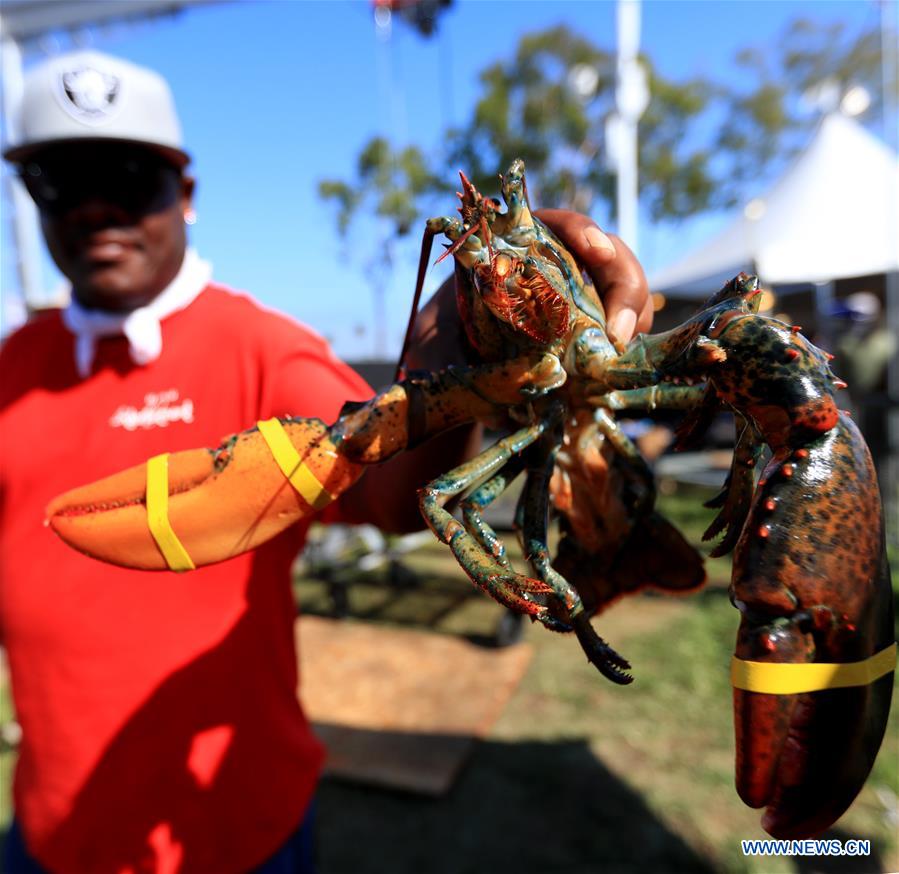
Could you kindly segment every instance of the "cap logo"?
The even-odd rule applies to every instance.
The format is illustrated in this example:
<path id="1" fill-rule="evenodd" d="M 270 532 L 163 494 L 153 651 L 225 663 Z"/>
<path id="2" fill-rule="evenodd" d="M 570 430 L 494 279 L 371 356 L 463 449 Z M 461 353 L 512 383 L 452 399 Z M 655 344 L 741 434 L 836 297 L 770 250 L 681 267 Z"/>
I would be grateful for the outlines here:
<path id="1" fill-rule="evenodd" d="M 85 66 L 78 69 L 63 73 L 59 77 L 59 95 L 62 106 L 69 114 L 81 122 L 94 123 L 102 123 L 112 116 L 118 108 L 116 104 L 120 93 L 120 81 L 118 77 L 92 67 Z"/>

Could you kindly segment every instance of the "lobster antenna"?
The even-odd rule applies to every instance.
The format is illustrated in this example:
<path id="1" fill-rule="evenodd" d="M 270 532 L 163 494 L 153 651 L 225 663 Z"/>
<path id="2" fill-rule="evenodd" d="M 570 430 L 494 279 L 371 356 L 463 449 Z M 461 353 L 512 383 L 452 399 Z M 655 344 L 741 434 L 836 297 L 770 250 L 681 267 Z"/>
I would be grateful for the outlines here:
<path id="1" fill-rule="evenodd" d="M 412 334 L 416 319 L 434 236 L 435 232 L 426 226 L 423 236 L 415 291 L 402 347 L 394 375 L 394 382 L 398 382 L 405 376 L 405 360 L 411 340 Z"/>

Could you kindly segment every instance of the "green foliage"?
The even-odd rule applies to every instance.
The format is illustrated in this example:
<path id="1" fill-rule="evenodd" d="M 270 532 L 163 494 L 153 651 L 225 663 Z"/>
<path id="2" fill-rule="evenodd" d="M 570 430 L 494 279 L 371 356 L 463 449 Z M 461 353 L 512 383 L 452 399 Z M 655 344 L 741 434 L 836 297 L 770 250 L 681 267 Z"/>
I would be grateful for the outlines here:
<path id="1" fill-rule="evenodd" d="M 688 149 L 684 146 L 697 122 L 703 117 L 715 94 L 713 83 L 699 78 L 677 83 L 666 80 L 657 74 L 647 57 L 642 60 L 646 69 L 650 93 L 650 101 L 639 125 L 639 160 L 641 196 L 654 219 L 685 217 L 718 205 L 714 197 L 718 187 L 716 178 L 712 174 L 709 150 L 701 144 Z"/>
<path id="2" fill-rule="evenodd" d="M 896 103 L 896 87 L 885 98 L 881 73 L 881 35 L 875 26 L 858 35 L 848 34 L 844 23 L 824 24 L 800 18 L 788 24 L 774 46 L 768 50 L 749 48 L 741 51 L 734 61 L 740 71 L 739 86 L 722 92 L 725 116 L 715 141 L 715 149 L 729 158 L 729 175 L 724 179 L 727 202 L 734 202 L 746 180 L 756 179 L 759 173 L 778 159 L 788 159 L 797 151 L 821 110 L 835 109 L 840 97 L 854 86 L 863 85 L 871 97 L 871 104 L 860 117 L 861 122 L 873 123 L 883 112 L 885 100 Z M 817 97 L 819 104 L 816 111 L 810 104 Z"/>
<path id="3" fill-rule="evenodd" d="M 388 220 L 397 236 L 407 234 L 431 196 L 447 190 L 460 166 L 484 193 L 496 193 L 496 173 L 517 156 L 525 159 L 532 202 L 590 212 L 601 204 L 614 215 L 614 175 L 607 165 L 606 121 L 614 111 L 615 55 L 565 26 L 523 36 L 512 57 L 492 62 L 480 73 L 481 93 L 465 125 L 445 131 L 441 153 L 427 155 L 414 145 L 401 149 L 376 137 L 362 148 L 354 182 L 328 180 L 319 184 L 322 197 L 336 202 L 338 231 L 344 235 L 360 209 Z M 651 98 L 639 125 L 640 199 L 654 220 L 679 219 L 711 209 L 731 206 L 747 193 L 747 188 L 801 146 L 822 111 L 810 106 L 808 94 L 823 83 L 838 97 L 855 85 L 863 85 L 873 98 L 862 119 L 871 123 L 880 116 L 885 100 L 896 101 L 895 85 L 885 98 L 880 68 L 881 39 L 877 28 L 851 35 L 843 23 L 825 25 L 800 18 L 789 24 L 772 46 L 744 48 L 734 60 L 736 85 L 719 83 L 698 77 L 678 81 L 664 76 L 646 55 L 641 58 Z"/>
<path id="4" fill-rule="evenodd" d="M 493 64 L 480 75 L 483 93 L 467 126 L 449 133 L 447 165 L 464 167 L 476 186 L 485 190 L 495 188 L 496 173 L 517 157 L 523 158 L 528 169 L 529 187 L 543 206 L 574 204 L 582 208 L 595 198 L 595 189 L 607 172 L 594 161 L 600 150 L 601 120 L 609 110 L 614 80 L 614 56 L 564 27 L 523 37 L 512 60 Z M 581 69 L 593 70 L 598 78 L 591 94 L 578 93 L 572 83 L 572 72 Z"/>
<path id="5" fill-rule="evenodd" d="M 335 201 L 337 205 L 337 224 L 340 235 L 345 235 L 356 212 L 363 203 L 372 200 L 374 214 L 390 219 L 399 235 L 407 234 L 418 215 L 416 205 L 418 197 L 440 187 L 440 180 L 432 174 L 421 151 L 415 145 L 395 151 L 386 139 L 378 137 L 371 140 L 358 155 L 356 179 L 353 184 L 338 180 L 320 180 L 318 188 L 321 199 Z"/>

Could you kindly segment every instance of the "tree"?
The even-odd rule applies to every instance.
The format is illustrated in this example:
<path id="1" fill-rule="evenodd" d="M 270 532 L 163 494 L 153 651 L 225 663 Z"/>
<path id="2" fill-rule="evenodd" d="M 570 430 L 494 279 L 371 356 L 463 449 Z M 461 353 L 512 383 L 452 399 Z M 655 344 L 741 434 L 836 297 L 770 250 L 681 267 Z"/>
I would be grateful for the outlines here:
<path id="1" fill-rule="evenodd" d="M 744 74 L 740 79 L 748 84 L 741 90 L 731 89 L 723 94 L 727 113 L 715 141 L 715 150 L 729 156 L 728 174 L 732 183 L 728 188 L 729 201 L 760 171 L 778 161 L 789 159 L 799 148 L 821 112 L 837 109 L 841 99 L 854 88 L 863 87 L 870 100 L 869 106 L 858 115 L 863 123 L 874 124 L 882 115 L 887 104 L 896 105 L 897 82 L 890 83 L 889 93 L 885 94 L 881 70 L 882 39 L 878 29 L 873 27 L 855 36 L 848 33 L 845 23 L 822 24 L 801 17 L 788 24 L 772 48 L 748 48 L 738 54 L 734 62 Z"/>
<path id="2" fill-rule="evenodd" d="M 395 234 L 406 235 L 426 202 L 452 182 L 455 168 L 463 167 L 481 191 L 495 192 L 496 172 L 516 157 L 524 158 L 534 200 L 544 206 L 565 206 L 589 213 L 600 204 L 614 214 L 614 175 L 602 160 L 606 151 L 605 124 L 614 104 L 614 54 L 563 26 L 524 36 L 511 59 L 495 62 L 481 73 L 482 94 L 465 126 L 445 132 L 445 153 L 427 155 L 414 145 L 397 150 L 381 137 L 371 141 L 360 151 L 355 181 L 323 180 L 318 187 L 321 197 L 337 202 L 338 232 L 345 234 L 361 205 L 374 202 L 374 213 L 390 221 Z M 740 88 L 702 78 L 676 81 L 661 75 L 647 55 L 642 57 L 650 88 L 650 102 L 640 122 L 640 196 L 642 205 L 655 220 L 678 219 L 733 204 L 746 193 L 747 185 L 773 169 L 799 147 L 822 109 L 809 106 L 809 94 L 824 83 L 838 98 L 853 86 L 864 86 L 872 100 L 861 120 L 875 121 L 887 100 L 895 102 L 897 93 L 883 94 L 880 67 L 881 39 L 876 27 L 852 36 L 844 24 L 824 25 L 800 18 L 787 26 L 773 47 L 745 49 L 733 61 L 743 72 Z"/>

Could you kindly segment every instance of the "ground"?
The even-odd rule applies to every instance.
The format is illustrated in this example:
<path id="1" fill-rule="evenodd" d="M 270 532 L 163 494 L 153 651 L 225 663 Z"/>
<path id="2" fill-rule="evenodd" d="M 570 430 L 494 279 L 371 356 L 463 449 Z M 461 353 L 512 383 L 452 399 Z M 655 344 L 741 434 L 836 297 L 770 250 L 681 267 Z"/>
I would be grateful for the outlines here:
<path id="1" fill-rule="evenodd" d="M 322 785 L 318 803 L 321 874 L 467 874 L 525 874 L 586 874 L 590 872 L 851 872 L 855 874 L 898 870 L 899 722 L 895 708 L 874 772 L 856 802 L 826 837 L 871 839 L 872 855 L 866 858 L 807 857 L 803 859 L 743 857 L 740 840 L 765 837 L 757 812 L 744 807 L 733 787 L 733 744 L 728 666 L 738 618 L 726 595 L 727 560 L 709 562 L 711 580 L 705 591 L 682 599 L 643 594 L 620 603 L 596 622 L 599 632 L 632 661 L 636 678 L 632 687 L 614 687 L 586 663 L 575 640 L 527 623 L 525 639 L 536 651 L 529 670 L 489 737 L 480 743 L 450 793 L 437 800 L 329 780 Z M 429 542 L 401 559 L 403 568 L 414 573 L 408 588 L 384 588 L 382 569 L 354 575 L 348 591 L 351 620 L 384 622 L 466 636 L 489 645 L 502 610 L 471 587 L 443 546 Z M 702 495 L 681 492 L 663 499 L 664 506 L 695 540 L 712 514 L 700 508 Z M 332 607 L 327 585 L 300 576 L 295 587 L 306 612 L 329 613 Z M 4 825 L 9 815 L 8 786 L 14 751 L 0 752 L 0 810 Z M 3 688 L 3 717 L 9 719 L 8 689 Z"/>

